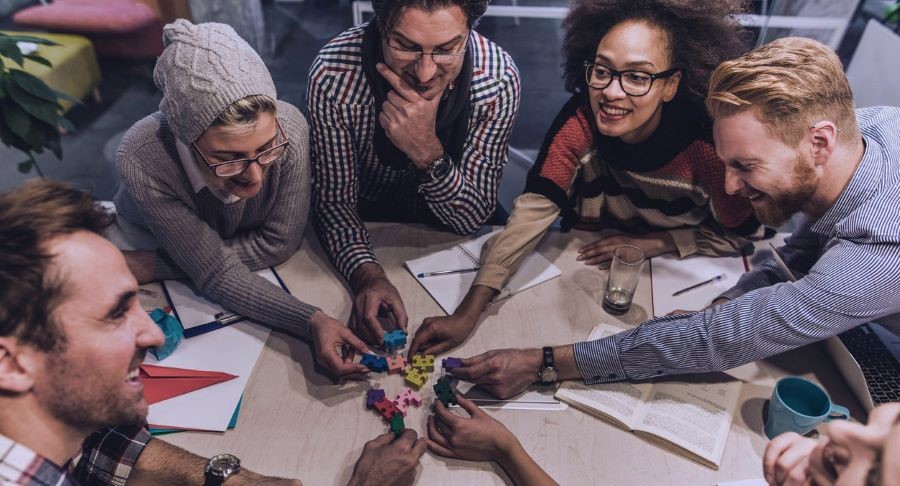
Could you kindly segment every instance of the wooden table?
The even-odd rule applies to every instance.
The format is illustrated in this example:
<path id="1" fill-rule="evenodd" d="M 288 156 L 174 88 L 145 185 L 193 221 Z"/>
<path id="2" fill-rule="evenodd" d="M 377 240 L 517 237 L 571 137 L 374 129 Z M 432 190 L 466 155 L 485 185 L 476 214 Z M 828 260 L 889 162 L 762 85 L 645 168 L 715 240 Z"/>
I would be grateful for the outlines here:
<path id="1" fill-rule="evenodd" d="M 364 408 L 364 392 L 375 384 L 395 394 L 403 387 L 401 376 L 373 374 L 370 381 L 335 384 L 315 367 L 310 347 L 304 341 L 273 331 L 246 388 L 237 428 L 224 434 L 186 432 L 162 437 L 166 440 L 206 457 L 223 451 L 237 454 L 246 466 L 261 473 L 301 479 L 307 485 L 345 485 L 365 442 L 389 429 L 379 416 Z M 864 412 L 822 350 L 816 344 L 728 372 L 745 382 L 720 469 L 712 470 L 659 447 L 617 427 L 571 408 L 561 412 L 506 410 L 488 412 L 508 426 L 540 464 L 562 485 L 648 484 L 661 485 L 711 485 L 721 481 L 762 477 L 761 458 L 767 442 L 763 434 L 763 407 L 777 378 L 787 374 L 803 375 L 824 385 L 836 403 L 847 405 L 856 419 L 864 418 Z M 601 307 L 606 273 L 575 261 L 576 249 L 596 239 L 596 233 L 551 231 L 538 248 L 541 253 L 562 270 L 562 276 L 492 306 L 471 338 L 450 354 L 465 357 L 500 347 L 533 347 L 581 342 L 599 321 L 627 329 L 651 317 L 649 271 L 645 266 L 631 311 L 619 317 L 606 314 Z M 401 262 L 447 248 L 467 239 L 417 226 L 381 223 L 368 226 L 380 262 L 403 298 L 410 318 L 410 337 L 424 318 L 443 314 L 438 305 L 403 267 Z M 350 295 L 310 230 L 300 250 L 277 269 L 292 292 L 340 320 L 348 319 L 351 307 Z M 494 464 L 460 461 L 425 453 L 416 484 L 466 486 L 510 484 L 502 470 Z M 420 434 L 426 433 L 427 407 L 411 408 L 405 424 Z M 424 390 L 431 397 L 430 382 Z"/>

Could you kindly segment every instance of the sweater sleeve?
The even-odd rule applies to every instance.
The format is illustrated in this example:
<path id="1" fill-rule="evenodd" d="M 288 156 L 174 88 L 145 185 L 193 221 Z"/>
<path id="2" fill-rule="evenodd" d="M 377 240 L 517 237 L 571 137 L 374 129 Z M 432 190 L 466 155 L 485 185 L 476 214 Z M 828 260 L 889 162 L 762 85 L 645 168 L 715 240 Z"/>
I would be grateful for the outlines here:
<path id="1" fill-rule="evenodd" d="M 166 172 L 165 168 L 147 161 L 165 159 L 167 154 L 152 149 L 157 145 L 148 142 L 136 148 L 133 143 L 124 143 L 117 153 L 117 164 L 123 183 L 133 198 L 142 215 L 147 226 L 158 240 L 161 249 L 157 251 L 156 276 L 161 279 L 176 277 L 186 274 L 199 290 L 227 309 L 269 326 L 292 332 L 304 337 L 309 335 L 308 320 L 317 308 L 301 301 L 253 272 L 242 259 L 240 253 L 250 254 L 246 249 L 238 249 L 240 244 L 229 244 L 212 228 L 201 219 L 194 208 L 186 203 L 189 197 L 178 192 L 178 178 Z M 281 167 L 285 177 L 281 184 L 301 186 L 302 162 L 296 151 L 289 151 L 286 159 L 276 163 L 297 167 Z M 306 219 L 305 215 L 292 221 L 303 221 L 299 229 L 295 226 L 288 230 L 291 238 L 299 238 Z M 309 198 L 308 194 L 288 203 L 295 208 L 292 212 L 296 217 L 296 206 L 308 207 L 300 201 Z M 295 245 L 289 251 L 297 250 Z"/>
<path id="2" fill-rule="evenodd" d="M 509 279 L 518 269 L 526 256 L 530 254 L 550 226 L 556 219 L 560 212 L 558 206 L 545 196 L 531 193 L 527 193 L 516 198 L 513 209 L 506 227 L 499 233 L 488 240 L 482 249 L 480 260 L 480 267 L 473 284 L 489 287 L 500 291 Z"/>

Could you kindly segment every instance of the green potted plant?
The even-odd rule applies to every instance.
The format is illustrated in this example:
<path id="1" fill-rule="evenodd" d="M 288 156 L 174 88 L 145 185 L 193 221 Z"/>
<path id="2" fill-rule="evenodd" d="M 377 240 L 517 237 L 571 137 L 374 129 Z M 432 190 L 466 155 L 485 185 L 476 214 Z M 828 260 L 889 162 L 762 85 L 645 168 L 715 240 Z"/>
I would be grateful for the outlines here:
<path id="1" fill-rule="evenodd" d="M 24 173 L 29 172 L 33 167 L 41 178 L 45 176 L 35 161 L 34 154 L 41 154 L 47 148 L 58 158 L 62 158 L 62 149 L 60 141 L 60 130 L 74 131 L 74 125 L 62 116 L 62 108 L 57 101 L 62 99 L 80 103 L 80 101 L 47 86 L 43 81 L 21 69 L 6 65 L 10 62 L 22 68 L 24 61 L 29 60 L 50 67 L 51 63 L 35 53 L 23 54 L 17 43 L 26 42 L 42 45 L 52 46 L 57 44 L 49 40 L 23 35 L 7 35 L 0 32 L 0 53 L 6 60 L 0 57 L 0 140 L 5 145 L 22 151 L 28 159 L 18 163 L 19 170 Z"/>

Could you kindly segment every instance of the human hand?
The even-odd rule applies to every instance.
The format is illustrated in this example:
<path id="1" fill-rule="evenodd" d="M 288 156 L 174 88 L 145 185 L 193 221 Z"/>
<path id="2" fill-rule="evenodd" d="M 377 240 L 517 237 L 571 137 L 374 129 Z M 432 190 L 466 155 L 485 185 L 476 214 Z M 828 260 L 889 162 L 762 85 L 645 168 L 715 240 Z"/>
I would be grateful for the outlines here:
<path id="1" fill-rule="evenodd" d="M 434 415 L 428 417 L 427 425 L 429 437 L 426 441 L 429 449 L 442 456 L 473 461 L 496 461 L 503 463 L 509 458 L 512 449 L 519 445 L 518 441 L 512 433 L 500 422 L 488 415 L 470 400 L 457 395 L 458 404 L 469 413 L 469 418 L 462 417 L 451 412 L 439 401 L 435 402 Z"/>
<path id="2" fill-rule="evenodd" d="M 349 326 L 354 333 L 366 342 L 374 344 L 383 344 L 384 328 L 379 320 L 379 316 L 388 318 L 396 329 L 407 330 L 408 319 L 403 302 L 397 290 L 391 283 L 377 265 L 364 268 L 362 266 L 352 277 L 356 291 Z"/>
<path id="3" fill-rule="evenodd" d="M 401 435 L 395 438 L 394 433 L 388 433 L 381 435 L 366 443 L 360 457 L 356 463 L 348 486 L 391 486 L 412 485 L 415 478 L 415 468 L 427 447 L 425 439 L 417 439 L 417 433 L 410 429 L 405 429 Z"/>
<path id="4" fill-rule="evenodd" d="M 779 435 L 770 441 L 766 448 L 763 458 L 763 470 L 765 480 L 771 485 L 785 486 L 792 485 L 809 485 L 811 477 L 809 467 L 810 454 L 817 445 L 817 441 L 792 432 L 788 432 Z"/>
<path id="5" fill-rule="evenodd" d="M 411 343 L 409 353 L 410 358 L 417 353 L 426 354 L 439 354 L 457 347 L 471 334 L 478 320 L 465 315 L 458 316 L 454 314 L 449 316 L 438 316 L 426 318 L 417 330 Z"/>
<path id="6" fill-rule="evenodd" d="M 538 373 L 543 362 L 542 349 L 505 349 L 503 350 L 494 350 L 469 358 L 461 359 L 462 366 L 449 371 L 454 377 L 476 383 L 500 399 L 506 399 L 516 395 L 538 380 Z"/>
<path id="7" fill-rule="evenodd" d="M 361 353 L 370 353 L 369 349 L 353 332 L 340 322 L 332 318 L 318 309 L 309 320 L 310 337 L 314 346 L 317 364 L 327 368 L 336 375 L 341 376 L 359 373 L 365 373 L 370 370 L 361 364 L 353 363 L 354 352 Z"/>
<path id="8" fill-rule="evenodd" d="M 155 252 L 142 250 L 123 250 L 122 252 L 128 267 L 139 284 L 143 284 L 155 281 Z"/>
<path id="9" fill-rule="evenodd" d="M 429 163 L 443 155 L 444 149 L 436 135 L 435 120 L 441 96 L 435 96 L 432 100 L 423 97 L 385 64 L 379 62 L 376 67 L 380 74 L 394 89 L 389 92 L 379 115 L 379 122 L 388 137 L 398 149 L 405 153 L 419 170 L 425 170 Z"/>
<path id="10" fill-rule="evenodd" d="M 675 244 L 670 235 L 664 232 L 658 232 L 641 235 L 617 234 L 606 237 L 596 241 L 579 249 L 576 261 L 582 261 L 587 265 L 595 265 L 608 264 L 612 260 L 614 250 L 618 247 L 624 245 L 637 246 L 644 254 L 646 259 L 676 250 Z"/>

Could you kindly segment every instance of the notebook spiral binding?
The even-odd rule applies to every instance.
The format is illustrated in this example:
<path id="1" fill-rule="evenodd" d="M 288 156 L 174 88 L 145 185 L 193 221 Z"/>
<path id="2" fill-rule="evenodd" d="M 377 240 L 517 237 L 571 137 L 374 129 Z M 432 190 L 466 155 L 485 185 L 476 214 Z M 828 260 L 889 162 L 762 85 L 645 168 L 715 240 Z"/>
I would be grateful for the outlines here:
<path id="1" fill-rule="evenodd" d="M 479 258 L 472 254 L 471 252 L 461 245 L 456 245 L 459 250 L 472 262 L 474 268 L 480 268 L 480 263 Z"/>

